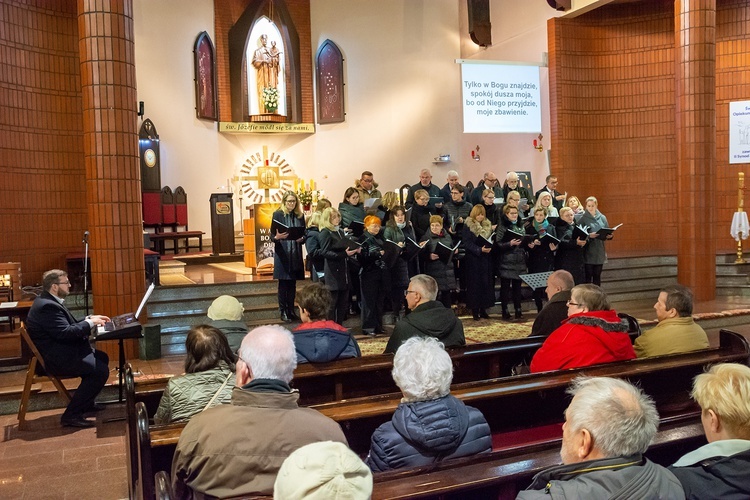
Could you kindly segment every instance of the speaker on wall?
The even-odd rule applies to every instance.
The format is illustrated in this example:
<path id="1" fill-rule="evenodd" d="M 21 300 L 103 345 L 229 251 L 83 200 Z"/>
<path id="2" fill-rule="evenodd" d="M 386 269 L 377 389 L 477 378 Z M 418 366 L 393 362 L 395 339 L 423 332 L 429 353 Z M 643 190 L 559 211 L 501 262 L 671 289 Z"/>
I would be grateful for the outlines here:
<path id="1" fill-rule="evenodd" d="M 491 34 L 490 11 L 489 0 L 467 0 L 468 11 L 469 31 L 471 39 L 478 45 L 485 47 L 491 45 Z"/>
<path id="2" fill-rule="evenodd" d="M 570 10 L 571 6 L 571 0 L 547 0 L 548 5 L 554 9 L 559 11 L 563 11 Z"/>

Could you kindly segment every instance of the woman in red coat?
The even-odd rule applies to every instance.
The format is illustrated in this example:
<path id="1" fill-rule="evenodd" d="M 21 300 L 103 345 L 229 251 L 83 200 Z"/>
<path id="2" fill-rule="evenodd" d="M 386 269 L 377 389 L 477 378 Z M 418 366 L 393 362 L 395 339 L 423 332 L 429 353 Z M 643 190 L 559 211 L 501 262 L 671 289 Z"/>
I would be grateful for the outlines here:
<path id="1" fill-rule="evenodd" d="M 547 339 L 533 357 L 530 367 L 531 372 L 538 372 L 583 367 L 603 363 L 629 360 L 636 357 L 628 332 L 627 322 L 620 319 L 615 311 L 611 310 L 605 293 L 599 286 L 588 284 L 575 286 L 571 291 L 571 299 L 567 302 L 568 310 L 568 318 Z"/>

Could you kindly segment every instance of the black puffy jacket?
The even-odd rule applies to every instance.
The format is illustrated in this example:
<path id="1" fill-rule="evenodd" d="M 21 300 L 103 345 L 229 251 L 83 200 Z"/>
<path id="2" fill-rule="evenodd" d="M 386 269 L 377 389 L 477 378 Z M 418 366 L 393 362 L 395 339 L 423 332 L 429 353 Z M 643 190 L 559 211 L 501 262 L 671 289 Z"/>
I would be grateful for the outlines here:
<path id="1" fill-rule="evenodd" d="M 461 401 L 450 395 L 434 400 L 410 403 L 401 403 L 397 408 L 390 422 L 381 425 L 373 434 L 370 451 L 366 461 L 372 471 L 379 471 L 428 465 L 447 459 L 463 457 L 492 451 L 492 442 L 490 428 L 481 412 L 475 408 L 467 406 Z"/>

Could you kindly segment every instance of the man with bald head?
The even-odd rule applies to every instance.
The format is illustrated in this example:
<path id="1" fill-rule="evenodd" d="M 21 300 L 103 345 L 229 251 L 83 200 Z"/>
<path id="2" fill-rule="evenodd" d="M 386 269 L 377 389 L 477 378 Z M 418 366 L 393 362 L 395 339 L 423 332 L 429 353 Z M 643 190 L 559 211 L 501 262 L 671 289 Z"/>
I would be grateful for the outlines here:
<path id="1" fill-rule="evenodd" d="M 623 380 L 604 377 L 581 377 L 575 379 L 567 391 L 574 397 L 565 412 L 561 451 L 562 465 L 552 467 L 537 474 L 529 488 L 519 493 L 517 499 L 577 498 L 582 499 L 617 498 L 650 499 L 684 499 L 684 490 L 675 476 L 665 468 L 655 464 L 643 456 L 655 435 L 659 424 L 659 417 L 653 401 L 639 388 Z"/>
<path id="2" fill-rule="evenodd" d="M 482 204 L 482 194 L 485 189 L 492 189 L 496 199 L 503 200 L 505 199 L 502 188 L 494 172 L 489 171 L 484 173 L 483 178 L 474 189 L 472 192 L 471 199 L 472 205 Z"/>
<path id="3" fill-rule="evenodd" d="M 575 285 L 573 277 L 568 271 L 563 270 L 559 270 L 552 273 L 547 280 L 547 286 L 545 292 L 549 300 L 538 314 L 533 324 L 530 337 L 536 336 L 547 337 L 556 329 L 560 326 L 563 320 L 567 319 L 568 315 L 567 304 L 571 297 L 571 290 Z"/>
<path id="4" fill-rule="evenodd" d="M 297 364 L 297 358 L 293 337 L 289 331 L 278 325 L 256 327 L 244 337 L 239 351 L 231 403 L 210 408 L 193 417 L 182 432 L 173 458 L 172 475 L 176 498 L 188 498 L 193 491 L 198 496 L 225 498 L 258 494 L 271 496 L 278 470 L 287 456 L 304 445 L 321 441 L 335 441 L 347 444 L 345 436 L 337 423 L 314 410 L 298 406 L 299 393 L 291 390 L 289 385 Z"/>
<path id="5" fill-rule="evenodd" d="M 442 208 L 443 204 L 442 196 L 440 188 L 432 183 L 432 175 L 430 169 L 425 168 L 420 171 L 420 181 L 410 187 L 405 203 L 407 208 L 411 207 L 414 203 L 414 194 L 419 190 L 426 190 L 430 197 L 429 206 L 438 209 Z"/>

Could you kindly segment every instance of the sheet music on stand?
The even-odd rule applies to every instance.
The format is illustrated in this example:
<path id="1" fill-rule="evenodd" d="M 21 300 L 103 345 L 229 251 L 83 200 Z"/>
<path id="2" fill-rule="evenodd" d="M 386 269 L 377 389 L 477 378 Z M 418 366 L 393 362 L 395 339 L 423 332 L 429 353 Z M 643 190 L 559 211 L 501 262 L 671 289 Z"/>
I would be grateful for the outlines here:
<path id="1" fill-rule="evenodd" d="M 534 290 L 541 288 L 546 288 L 548 279 L 551 274 L 553 274 L 553 271 L 549 271 L 547 272 L 527 274 L 523 274 L 519 275 L 520 279 L 524 281 L 528 286 Z"/>

